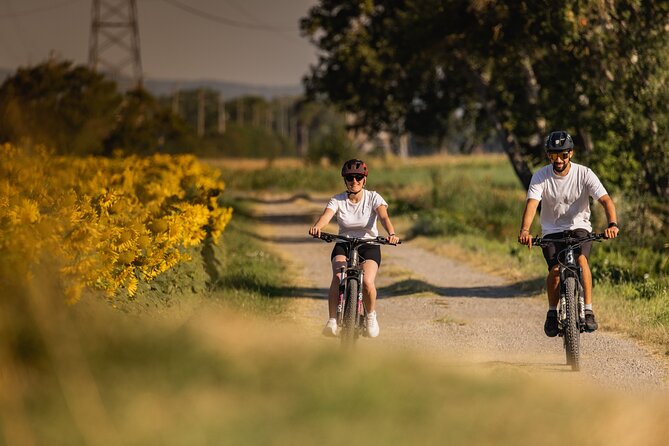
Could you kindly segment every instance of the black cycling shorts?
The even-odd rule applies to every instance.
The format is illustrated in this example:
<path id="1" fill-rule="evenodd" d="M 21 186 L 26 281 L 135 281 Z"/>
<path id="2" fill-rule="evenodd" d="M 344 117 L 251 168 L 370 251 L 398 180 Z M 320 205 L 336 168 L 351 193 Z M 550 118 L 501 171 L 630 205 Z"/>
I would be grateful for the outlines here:
<path id="1" fill-rule="evenodd" d="M 368 245 L 363 245 L 358 248 L 358 251 L 361 263 L 367 260 L 372 260 L 376 262 L 379 267 L 381 264 L 381 250 L 379 245 L 375 245 L 367 244 Z M 348 244 L 338 243 L 334 247 L 331 254 L 331 261 L 337 255 L 345 255 L 348 259 Z"/>
<path id="2" fill-rule="evenodd" d="M 565 243 L 554 242 L 556 243 L 550 243 L 545 247 L 542 248 L 543 254 L 548 266 L 549 271 L 556 265 L 558 264 L 558 254 L 567 247 Z M 592 240 L 584 243 L 579 247 L 574 250 L 576 259 L 581 255 L 584 255 L 588 261 L 592 245 Z M 572 237 L 583 237 L 588 235 L 590 233 L 585 229 L 577 229 L 572 231 L 571 230 Z M 549 234 L 543 237 L 544 240 L 562 238 L 566 235 L 564 232 Z"/>

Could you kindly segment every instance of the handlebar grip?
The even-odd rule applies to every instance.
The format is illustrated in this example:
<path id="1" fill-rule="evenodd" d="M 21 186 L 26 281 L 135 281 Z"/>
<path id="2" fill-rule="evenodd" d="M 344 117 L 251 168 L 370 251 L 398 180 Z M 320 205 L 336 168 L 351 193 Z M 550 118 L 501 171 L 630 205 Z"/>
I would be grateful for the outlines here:
<path id="1" fill-rule="evenodd" d="M 389 243 L 389 238 L 381 236 L 377 236 L 376 239 L 377 242 L 380 242 L 384 244 L 397 245 L 402 243 L 402 241 L 401 240 L 394 244 Z"/>

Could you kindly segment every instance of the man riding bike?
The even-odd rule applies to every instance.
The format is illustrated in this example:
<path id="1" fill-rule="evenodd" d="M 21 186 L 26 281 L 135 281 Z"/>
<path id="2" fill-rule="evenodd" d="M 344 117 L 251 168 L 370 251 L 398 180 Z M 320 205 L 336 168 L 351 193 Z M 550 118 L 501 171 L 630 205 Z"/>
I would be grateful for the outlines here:
<path id="1" fill-rule="evenodd" d="M 365 189 L 368 173 L 367 165 L 361 160 L 353 159 L 344 163 L 341 172 L 346 190 L 330 199 L 323 213 L 309 231 L 312 236 L 319 237 L 322 228 L 326 226 L 335 215 L 339 226 L 339 234 L 353 237 L 374 239 L 379 235 L 376 223 L 378 218 L 389 235 L 388 240 L 390 244 L 397 244 L 399 240 L 388 215 L 386 201 L 376 192 Z M 364 245 L 359 249 L 364 275 L 363 294 L 364 304 L 367 311 L 367 336 L 376 338 L 380 332 L 376 314 L 376 297 L 375 278 L 381 263 L 381 254 L 379 245 Z M 333 274 L 329 292 L 329 318 L 322 332 L 327 336 L 336 336 L 337 330 L 336 314 L 338 301 L 338 289 L 341 276 L 341 269 L 346 265 L 347 253 L 345 244 L 336 243 L 331 255 L 332 270 Z"/>
<path id="2" fill-rule="evenodd" d="M 598 201 L 603 207 L 609 224 L 604 233 L 606 237 L 611 239 L 617 237 L 619 231 L 614 203 L 598 178 L 588 167 L 571 162 L 574 146 L 571 135 L 564 131 L 553 131 L 544 142 L 547 156 L 551 163 L 534 173 L 529 186 L 518 239 L 521 244 L 532 246 L 532 238 L 530 228 L 540 202 L 542 203 L 540 217 L 543 239 L 562 238 L 565 231 L 571 231 L 575 237 L 583 236 L 591 232 L 589 196 Z M 552 243 L 542 249 L 549 271 L 546 281 L 549 308 L 544 327 L 547 336 L 554 337 L 559 333 L 557 307 L 559 300 L 559 275 L 558 254 L 566 247 L 561 243 Z M 598 326 L 592 307 L 592 278 L 588 260 L 592 245 L 591 241 L 583 244 L 576 251 L 578 263 L 582 270 L 582 277 L 584 292 L 586 330 L 590 332 L 597 330 Z"/>

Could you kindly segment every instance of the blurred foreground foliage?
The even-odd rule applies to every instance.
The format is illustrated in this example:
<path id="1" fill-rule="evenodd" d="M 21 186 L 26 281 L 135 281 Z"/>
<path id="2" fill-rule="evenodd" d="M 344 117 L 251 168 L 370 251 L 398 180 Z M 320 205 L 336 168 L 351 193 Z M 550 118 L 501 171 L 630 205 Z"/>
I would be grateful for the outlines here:
<path id="1" fill-rule="evenodd" d="M 162 319 L 122 315 L 111 325 L 106 314 L 82 305 L 65 315 L 57 312 L 50 317 L 61 325 L 39 318 L 40 347 L 47 352 L 39 368 L 3 364 L 0 410 L 5 444 L 102 445 L 214 445 L 222 443 L 238 445 L 340 445 L 342 432 L 349 429 L 356 433 L 345 444 L 439 445 L 450 444 L 498 445 L 503 444 L 556 446 L 578 441 L 587 430 L 589 445 L 664 446 L 669 408 L 665 397 L 651 394 L 640 396 L 615 393 L 568 379 L 572 393 L 554 384 L 565 379 L 562 366 L 546 365 L 551 369 L 545 380 L 510 364 L 454 365 L 441 358 L 425 357 L 406 352 L 369 351 L 364 355 L 348 355 L 323 343 L 305 342 L 304 334 L 289 326 L 241 316 L 228 310 L 211 308 L 179 317 L 174 314 Z M 384 429 L 369 429 L 370 424 Z"/>

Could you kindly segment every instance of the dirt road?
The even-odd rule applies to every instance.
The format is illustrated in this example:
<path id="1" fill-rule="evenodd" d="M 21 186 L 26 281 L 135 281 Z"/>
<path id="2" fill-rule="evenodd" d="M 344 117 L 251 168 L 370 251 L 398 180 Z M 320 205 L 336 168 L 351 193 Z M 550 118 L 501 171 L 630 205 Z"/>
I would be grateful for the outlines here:
<path id="1" fill-rule="evenodd" d="M 606 331 L 606 320 L 599 321 L 602 328 L 598 332 L 582 336 L 582 373 L 564 373 L 571 370 L 566 365 L 561 339 L 546 337 L 542 331 L 546 308 L 543 299 L 528 296 L 500 278 L 476 271 L 451 259 L 435 255 L 408 242 L 396 247 L 382 247 L 383 259 L 377 282 L 379 293 L 377 309 L 381 333 L 377 339 L 361 338 L 358 349 L 407 349 L 464 366 L 481 365 L 485 367 L 512 368 L 533 375 L 560 374 L 575 379 L 632 391 L 668 389 L 666 364 L 626 336 Z M 255 199 L 254 207 L 260 226 L 261 235 L 270 248 L 291 265 L 293 273 L 295 308 L 294 317 L 308 339 L 336 344 L 337 340 L 322 337 L 320 331 L 327 318 L 326 294 L 331 274 L 329 260 L 331 245 L 307 236 L 308 227 L 322 210 L 327 198 L 277 198 Z"/>

